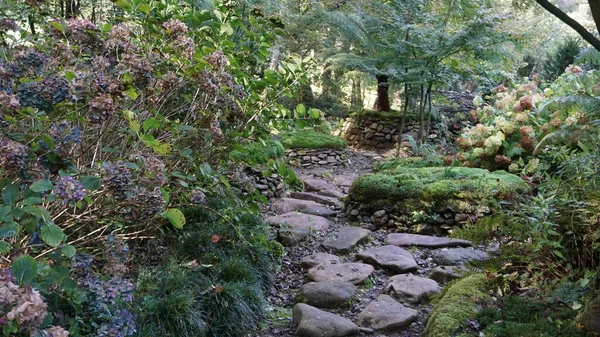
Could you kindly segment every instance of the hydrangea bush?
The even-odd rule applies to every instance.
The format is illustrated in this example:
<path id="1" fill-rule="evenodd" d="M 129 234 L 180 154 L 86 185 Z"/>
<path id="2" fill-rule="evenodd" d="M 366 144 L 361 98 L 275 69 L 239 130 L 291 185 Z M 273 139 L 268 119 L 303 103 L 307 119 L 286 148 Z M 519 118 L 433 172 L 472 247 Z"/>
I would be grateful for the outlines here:
<path id="1" fill-rule="evenodd" d="M 118 24 L 93 22 L 86 19 L 50 19 L 40 23 L 36 34 L 28 34 L 15 18 L 0 18 L 0 233 L 0 278 L 13 293 L 0 293 L 0 325 L 6 334 L 36 333 L 40 336 L 92 335 L 105 336 L 129 336 L 135 333 L 134 317 L 128 312 L 134 288 L 126 273 L 125 247 L 122 241 L 160 235 L 160 227 L 183 229 L 185 222 L 182 208 L 190 204 L 203 205 L 211 195 L 223 195 L 230 182 L 220 168 L 228 165 L 228 156 L 235 144 L 267 136 L 269 121 L 273 116 L 289 114 L 277 99 L 293 92 L 296 85 L 305 79 L 303 65 L 299 58 L 283 60 L 276 71 L 261 69 L 260 63 L 265 61 L 273 37 L 273 23 L 262 16 L 242 16 L 231 3 L 202 11 L 164 3 L 122 0 L 115 4 L 122 16 Z M 42 1 L 18 5 L 29 6 L 32 11 L 43 5 Z M 76 251 L 100 253 L 94 257 Z"/>

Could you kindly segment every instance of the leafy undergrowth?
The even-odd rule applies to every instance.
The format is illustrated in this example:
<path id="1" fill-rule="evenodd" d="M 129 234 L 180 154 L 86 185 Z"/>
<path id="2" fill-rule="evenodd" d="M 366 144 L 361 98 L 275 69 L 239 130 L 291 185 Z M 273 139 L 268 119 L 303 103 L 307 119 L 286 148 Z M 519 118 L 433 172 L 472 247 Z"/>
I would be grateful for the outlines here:
<path id="1" fill-rule="evenodd" d="M 236 209 L 237 225 L 233 224 L 210 209 L 230 215 L 234 210 L 228 201 L 212 201 L 210 206 L 188 208 L 185 212 L 188 222 L 186 232 L 172 237 L 178 244 L 164 256 L 168 256 L 160 266 L 141 268 L 136 284 L 135 309 L 137 320 L 138 336 L 232 336 L 257 328 L 260 320 L 265 314 L 266 303 L 263 292 L 270 286 L 272 274 L 282 253 L 281 248 L 276 242 L 268 240 L 267 227 L 258 215 Z"/>
<path id="2" fill-rule="evenodd" d="M 266 163 L 271 159 L 281 158 L 284 154 L 284 150 L 283 146 L 279 141 L 270 139 L 263 142 L 253 142 L 239 148 L 231 152 L 231 157 L 238 161 L 244 162 L 250 164 L 262 164 Z"/>
<path id="3" fill-rule="evenodd" d="M 346 143 L 342 138 L 326 134 L 313 131 L 300 131 L 296 132 L 281 133 L 281 142 L 285 148 L 291 149 L 302 148 L 319 149 L 323 148 L 334 149 L 343 149 L 346 147 Z"/>

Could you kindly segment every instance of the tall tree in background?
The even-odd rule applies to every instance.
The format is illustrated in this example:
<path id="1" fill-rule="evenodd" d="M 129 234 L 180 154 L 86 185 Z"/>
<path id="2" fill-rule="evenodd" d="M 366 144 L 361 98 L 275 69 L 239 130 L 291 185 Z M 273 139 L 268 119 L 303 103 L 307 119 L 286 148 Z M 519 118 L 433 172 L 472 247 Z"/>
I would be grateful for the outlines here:
<path id="1" fill-rule="evenodd" d="M 575 30 L 580 36 L 597 50 L 600 51 L 600 40 L 593 33 L 589 31 L 582 25 L 556 6 L 551 3 L 547 0 L 535 0 L 538 4 L 560 20 Z M 596 26 L 597 32 L 600 32 L 600 0 L 587 0 Z"/>

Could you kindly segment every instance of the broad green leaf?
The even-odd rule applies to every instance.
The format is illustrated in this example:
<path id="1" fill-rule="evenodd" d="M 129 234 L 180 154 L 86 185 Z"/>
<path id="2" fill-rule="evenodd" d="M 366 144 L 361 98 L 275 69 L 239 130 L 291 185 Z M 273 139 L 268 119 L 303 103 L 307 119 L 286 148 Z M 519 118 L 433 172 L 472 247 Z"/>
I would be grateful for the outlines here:
<path id="1" fill-rule="evenodd" d="M 10 213 L 11 209 L 12 209 L 11 206 L 3 206 L 1 207 L 0 208 L 0 219 L 4 218 L 6 216 Z"/>
<path id="2" fill-rule="evenodd" d="M 39 180 L 31 184 L 32 185 L 28 188 L 31 190 L 35 192 L 42 192 L 49 191 L 53 190 L 54 187 L 51 181 L 43 179 L 45 180 Z"/>
<path id="3" fill-rule="evenodd" d="M 101 186 L 101 179 L 95 176 L 84 176 L 80 180 L 84 188 L 90 191 L 94 191 L 99 189 Z"/>
<path id="4" fill-rule="evenodd" d="M 143 127 L 145 131 L 145 132 L 149 132 L 151 130 L 155 129 L 159 129 L 161 125 L 160 121 L 159 121 L 155 118 L 149 118 L 143 122 Z"/>
<path id="5" fill-rule="evenodd" d="M 20 226 L 15 222 L 9 222 L 4 224 L 0 225 L 0 237 L 4 238 L 8 238 L 17 236 L 20 230 Z"/>
<path id="6" fill-rule="evenodd" d="M 18 200 L 20 196 L 20 192 L 18 187 L 12 184 L 8 184 L 4 189 L 2 193 L 2 198 L 3 202 L 7 205 L 13 206 Z"/>
<path id="7" fill-rule="evenodd" d="M 36 260 L 32 257 L 28 255 L 23 255 L 16 259 L 13 263 L 11 271 L 13 275 L 17 280 L 19 285 L 22 286 L 31 282 L 32 282 L 37 274 L 38 268 L 38 264 Z"/>
<path id="8" fill-rule="evenodd" d="M 38 204 L 43 202 L 44 201 L 42 198 L 36 197 L 29 197 L 23 201 L 22 204 L 24 206 L 26 206 Z"/>
<path id="9" fill-rule="evenodd" d="M 73 79 L 77 78 L 77 76 L 74 72 L 70 71 L 66 71 L 64 77 L 65 75 L 65 79 L 67 79 L 70 83 Z"/>
<path id="10" fill-rule="evenodd" d="M 35 216 L 39 218 L 44 218 L 44 214 L 40 208 L 30 205 L 29 205 L 25 207 L 24 206 L 23 211 L 27 213 Z"/>
<path id="11" fill-rule="evenodd" d="M 68 258 L 72 258 L 76 253 L 76 250 L 74 246 L 67 244 L 66 244 L 61 247 L 61 251 L 64 256 Z"/>
<path id="12" fill-rule="evenodd" d="M 310 109 L 309 112 L 311 118 L 314 119 L 319 119 L 321 116 L 321 111 L 317 109 Z"/>
<path id="13" fill-rule="evenodd" d="M 123 9 L 129 9 L 131 7 L 131 3 L 129 1 L 125 0 L 116 0 L 112 2 Z"/>
<path id="14" fill-rule="evenodd" d="M 5 241 L 0 241 L 0 254 L 5 254 L 9 252 L 11 247 L 9 243 Z"/>
<path id="15" fill-rule="evenodd" d="M 57 29 L 59 32 L 64 33 L 65 33 L 65 28 L 63 26 L 60 22 L 53 21 L 49 23 L 53 28 Z"/>
<path id="16" fill-rule="evenodd" d="M 52 247 L 57 247 L 64 240 L 65 236 L 61 228 L 53 224 L 43 224 L 41 231 L 41 236 L 43 241 Z"/>
<path id="17" fill-rule="evenodd" d="M 140 125 L 139 121 L 135 120 L 131 120 L 130 119 L 129 124 L 130 129 L 137 133 L 141 132 L 140 131 Z"/>
<path id="18" fill-rule="evenodd" d="M 147 15 L 150 13 L 151 8 L 148 4 L 144 3 L 141 3 L 137 8 L 137 10 Z"/>
<path id="19" fill-rule="evenodd" d="M 226 22 L 227 23 L 223 23 L 220 28 L 220 34 L 223 35 L 232 35 L 234 31 L 230 23 Z"/>
<path id="20" fill-rule="evenodd" d="M 184 225 L 185 225 L 186 221 L 184 214 L 179 209 L 171 208 L 166 211 L 165 216 L 168 220 L 169 219 L 173 226 L 178 229 L 183 229 Z"/>
<path id="21" fill-rule="evenodd" d="M 124 91 L 125 93 L 130 99 L 135 100 L 139 97 L 139 95 L 137 91 L 134 87 L 131 86 Z"/>

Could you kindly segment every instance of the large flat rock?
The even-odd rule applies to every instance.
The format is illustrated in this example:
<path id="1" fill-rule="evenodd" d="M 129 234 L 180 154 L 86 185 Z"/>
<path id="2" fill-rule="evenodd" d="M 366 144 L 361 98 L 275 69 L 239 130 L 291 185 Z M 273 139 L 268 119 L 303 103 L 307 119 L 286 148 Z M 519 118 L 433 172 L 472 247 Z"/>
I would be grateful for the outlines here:
<path id="1" fill-rule="evenodd" d="M 358 316 L 358 324 L 359 326 L 376 330 L 400 331 L 404 329 L 417 319 L 418 311 L 404 306 L 391 297 L 387 295 L 382 294 L 374 301 L 369 304 Z"/>
<path id="2" fill-rule="evenodd" d="M 325 190 L 329 190 L 333 189 L 333 186 L 328 183 L 327 181 L 320 179 L 309 177 L 301 177 L 302 181 L 304 182 L 304 186 L 306 191 L 315 192 L 317 192 Z"/>
<path id="3" fill-rule="evenodd" d="M 282 198 L 275 201 L 271 206 L 271 210 L 277 214 L 281 214 L 288 213 L 294 211 L 301 211 L 307 208 L 312 207 L 323 207 L 322 205 L 310 200 L 304 200 L 289 198 Z"/>
<path id="4" fill-rule="evenodd" d="M 357 254 L 356 257 L 366 263 L 372 264 L 396 273 L 404 273 L 418 270 L 418 266 L 414 258 L 410 252 L 396 246 L 390 245 L 380 247 L 372 248 Z"/>
<path id="5" fill-rule="evenodd" d="M 358 227 L 345 226 L 340 228 L 338 232 L 333 234 L 324 241 L 323 240 L 322 246 L 326 249 L 332 250 L 336 252 L 346 252 L 352 250 L 355 246 L 364 241 L 368 238 L 371 233 L 370 230 Z"/>
<path id="6" fill-rule="evenodd" d="M 449 249 L 442 249 L 435 252 L 432 258 L 434 262 L 440 265 L 452 266 L 459 265 L 472 262 L 484 262 L 490 259 L 489 255 L 485 252 L 471 248 L 451 248 Z"/>
<path id="7" fill-rule="evenodd" d="M 338 214 L 335 210 L 326 207 L 320 206 L 312 206 L 302 209 L 298 211 L 305 214 L 316 215 L 321 216 L 329 218 L 334 217 Z"/>
<path id="8" fill-rule="evenodd" d="M 402 275 L 397 275 L 390 278 L 385 288 L 385 292 L 401 298 L 405 298 L 411 301 L 417 301 L 427 300 L 431 295 L 440 293 L 441 289 L 437 282 L 431 279 L 410 274 L 400 274 Z"/>
<path id="9" fill-rule="evenodd" d="M 302 227 L 293 227 L 289 228 L 280 228 L 277 233 L 278 235 L 278 241 L 282 243 L 285 246 L 290 247 L 295 245 L 299 243 L 303 240 L 310 235 L 311 229 Z"/>
<path id="10" fill-rule="evenodd" d="M 403 247 L 406 246 L 416 246 L 430 248 L 457 247 L 462 247 L 471 246 L 471 242 L 466 240 L 457 239 L 414 234 L 391 233 L 386 238 L 386 244 Z"/>
<path id="11" fill-rule="evenodd" d="M 296 302 L 305 303 L 320 308 L 336 308 L 346 306 L 356 291 L 357 287 L 351 283 L 345 282 L 310 282 L 301 287 L 296 297 Z"/>
<path id="12" fill-rule="evenodd" d="M 338 186 L 343 187 L 351 187 L 354 181 L 359 176 L 358 173 L 347 173 L 349 174 L 340 175 L 336 175 L 333 180 L 333 183 Z"/>
<path id="13" fill-rule="evenodd" d="M 431 271 L 429 277 L 439 283 L 445 283 L 452 280 L 462 278 L 468 270 L 463 266 L 438 266 Z"/>
<path id="14" fill-rule="evenodd" d="M 335 314 L 323 311 L 319 309 L 303 303 L 299 303 L 294 306 L 292 313 L 292 321 L 296 328 L 294 336 L 303 337 L 339 337 L 350 336 L 358 334 L 360 330 L 356 325 L 349 320 L 345 318 Z"/>
<path id="15" fill-rule="evenodd" d="M 373 273 L 374 269 L 371 265 L 360 263 L 344 263 L 342 264 L 320 264 L 309 269 L 307 274 L 309 278 L 316 282 L 348 282 L 354 284 L 360 284 Z"/>
<path id="16" fill-rule="evenodd" d="M 321 216 L 305 214 L 297 212 L 291 212 L 280 215 L 274 216 L 266 218 L 265 221 L 272 226 L 283 227 L 302 228 L 306 228 L 317 231 L 322 231 L 327 229 L 332 224 L 331 221 Z"/>
<path id="17" fill-rule="evenodd" d="M 315 202 L 319 204 L 331 206 L 336 207 L 340 207 L 342 206 L 341 202 L 337 199 L 333 197 L 325 196 L 319 194 L 308 192 L 293 192 L 290 196 L 295 199 L 306 200 Z"/>
<path id="18" fill-rule="evenodd" d="M 317 193 L 324 196 L 336 198 L 336 199 L 341 200 L 347 197 L 347 194 L 340 192 L 336 190 L 331 189 L 329 190 L 322 190 L 318 192 Z"/>
<path id="19" fill-rule="evenodd" d="M 334 255 L 325 253 L 316 253 L 303 257 L 300 262 L 302 266 L 306 268 L 310 268 L 322 264 L 341 264 L 340 258 Z"/>

